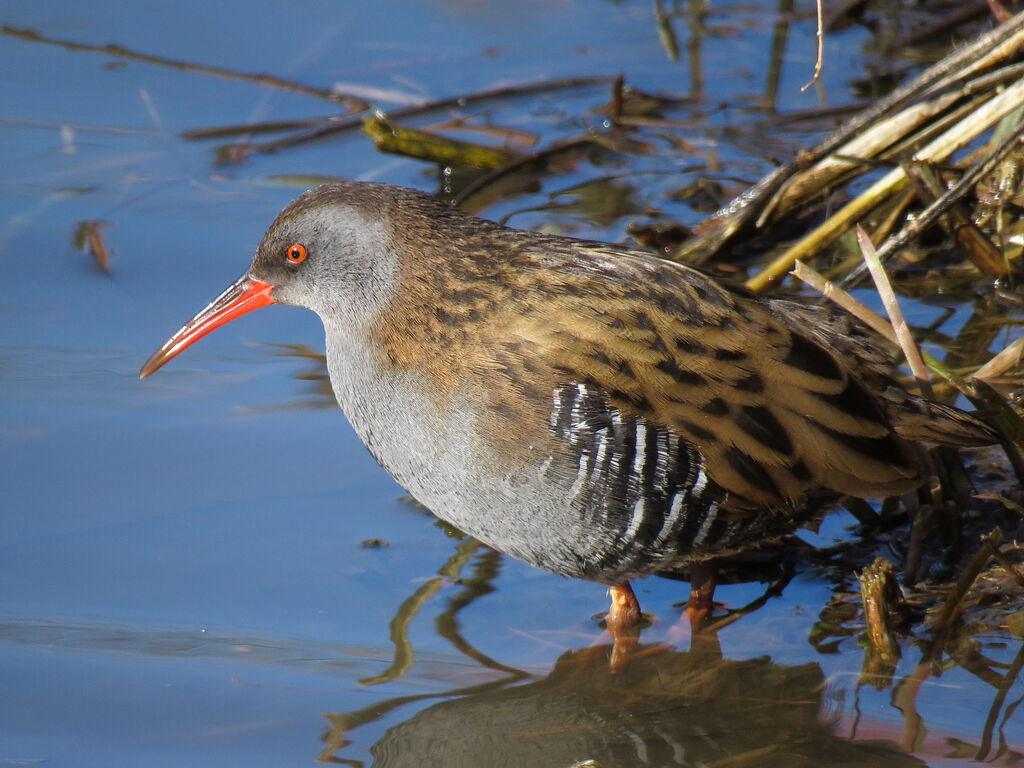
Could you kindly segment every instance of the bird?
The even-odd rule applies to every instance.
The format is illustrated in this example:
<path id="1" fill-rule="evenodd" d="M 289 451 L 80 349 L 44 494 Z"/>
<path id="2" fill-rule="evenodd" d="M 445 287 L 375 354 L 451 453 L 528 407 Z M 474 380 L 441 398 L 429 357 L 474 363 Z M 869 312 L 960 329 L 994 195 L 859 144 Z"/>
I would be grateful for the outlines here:
<path id="1" fill-rule="evenodd" d="M 691 569 L 690 608 L 704 617 L 710 609 L 718 559 L 780 538 L 817 516 L 837 496 L 878 497 L 904 493 L 922 485 L 926 475 L 923 445 L 984 446 L 1000 441 L 993 428 L 976 415 L 908 392 L 893 379 L 891 353 L 867 328 L 840 309 L 797 298 L 762 296 L 694 268 L 625 246 L 514 229 L 469 214 L 427 193 L 380 183 L 340 181 L 311 188 L 286 205 L 264 234 L 246 272 L 157 349 L 139 371 L 144 379 L 209 331 L 268 303 L 312 309 L 323 321 L 329 375 L 336 399 L 358 436 L 383 468 L 434 514 L 485 544 L 550 572 L 605 584 L 611 593 L 608 628 L 627 633 L 641 623 L 640 606 L 629 582 L 646 575 Z"/>

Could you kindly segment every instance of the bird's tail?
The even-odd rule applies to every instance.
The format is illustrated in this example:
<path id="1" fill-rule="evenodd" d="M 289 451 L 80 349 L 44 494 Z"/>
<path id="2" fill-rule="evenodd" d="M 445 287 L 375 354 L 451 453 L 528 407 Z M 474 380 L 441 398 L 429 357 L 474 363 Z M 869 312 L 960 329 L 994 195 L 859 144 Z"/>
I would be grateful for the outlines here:
<path id="1" fill-rule="evenodd" d="M 891 424 L 897 433 L 905 439 L 955 447 L 978 447 L 1001 443 L 1001 438 L 995 429 L 974 414 L 918 396 L 912 395 L 895 387 L 889 387 L 883 394 L 883 403 Z"/>

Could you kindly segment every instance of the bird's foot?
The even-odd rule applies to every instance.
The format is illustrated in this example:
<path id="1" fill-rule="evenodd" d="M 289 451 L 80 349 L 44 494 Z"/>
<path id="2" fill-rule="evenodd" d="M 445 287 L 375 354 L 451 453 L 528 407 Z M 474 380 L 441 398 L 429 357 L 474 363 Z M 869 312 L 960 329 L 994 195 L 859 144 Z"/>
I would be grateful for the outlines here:
<path id="1" fill-rule="evenodd" d="M 693 586 L 683 614 L 688 620 L 693 633 L 697 634 L 705 628 L 714 609 L 713 597 L 715 586 L 714 581 Z"/>
<path id="2" fill-rule="evenodd" d="M 632 631 L 638 631 L 642 620 L 642 615 L 638 601 L 631 587 L 627 581 L 622 584 L 612 586 L 609 590 L 611 601 L 610 609 L 605 619 L 606 626 L 611 633 L 626 633 Z"/>
<path id="3" fill-rule="evenodd" d="M 620 670 L 630 658 L 636 654 L 636 648 L 639 643 L 640 632 L 643 626 L 650 623 L 641 612 L 638 600 L 628 582 L 613 586 L 609 590 L 611 601 L 610 608 L 604 622 L 612 641 L 612 648 L 609 667 L 612 672 Z"/>

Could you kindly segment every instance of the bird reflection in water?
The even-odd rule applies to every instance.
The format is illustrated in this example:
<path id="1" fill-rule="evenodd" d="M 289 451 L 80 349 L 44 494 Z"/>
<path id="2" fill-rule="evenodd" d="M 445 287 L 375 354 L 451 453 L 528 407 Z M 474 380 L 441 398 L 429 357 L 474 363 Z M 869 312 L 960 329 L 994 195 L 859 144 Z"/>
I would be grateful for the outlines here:
<path id="1" fill-rule="evenodd" d="M 325 714 L 328 724 L 319 761 L 358 766 L 365 764 L 344 754 L 352 732 L 408 705 L 443 698 L 389 729 L 370 749 L 374 766 L 549 766 L 567 768 L 587 758 L 602 766 L 818 766 L 825 765 L 898 767 L 925 765 L 890 743 L 855 741 L 836 735 L 836 701 L 818 664 L 780 665 L 765 657 L 746 660 L 724 660 L 714 629 L 692 637 L 689 651 L 681 651 L 663 644 L 636 644 L 624 665 L 611 663 L 617 651 L 611 644 L 565 651 L 543 679 L 496 661 L 474 648 L 459 631 L 458 612 L 491 590 L 503 556 L 467 537 L 462 539 L 435 579 L 425 582 L 401 605 L 389 628 L 395 648 L 393 663 L 381 674 L 361 681 L 365 685 L 392 681 L 408 672 L 413 664 L 413 649 L 407 638 L 407 626 L 443 582 L 460 586 L 436 620 L 437 631 L 462 653 L 499 674 L 497 679 L 440 693 L 415 694 L 384 699 L 360 710 Z M 469 574 L 460 579 L 464 567 L 472 564 Z"/>
<path id="2" fill-rule="evenodd" d="M 370 748 L 373 767 L 435 766 L 456 767 L 548 766 L 568 768 L 586 759 L 606 768 L 628 766 L 834 766 L 888 768 L 926 765 L 887 742 L 855 741 L 838 735 L 830 692 L 819 664 L 781 665 L 765 657 L 743 660 L 722 659 L 713 637 L 703 637 L 685 652 L 660 648 L 658 653 L 635 653 L 621 670 L 610 671 L 608 646 L 566 651 L 545 678 L 517 685 L 509 678 L 458 692 L 460 697 L 435 703 L 391 728 Z M 364 763 L 342 756 L 347 733 L 415 697 L 399 697 L 360 711 L 326 714 L 328 725 L 320 760 L 356 766 Z"/>

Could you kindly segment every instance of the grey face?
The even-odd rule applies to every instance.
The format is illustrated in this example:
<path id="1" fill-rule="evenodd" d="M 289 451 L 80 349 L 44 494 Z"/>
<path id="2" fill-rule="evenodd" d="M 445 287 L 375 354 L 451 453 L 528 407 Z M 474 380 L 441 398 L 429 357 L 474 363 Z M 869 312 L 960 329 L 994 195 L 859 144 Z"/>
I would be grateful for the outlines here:
<path id="1" fill-rule="evenodd" d="M 354 323 L 365 322 L 383 305 L 397 265 L 396 257 L 389 233 L 381 221 L 341 199 L 325 195 L 323 187 L 299 197 L 283 211 L 267 231 L 258 247 L 249 272 L 250 277 L 274 285 L 273 298 L 279 303 L 304 306 L 324 317 L 328 315 Z"/>
<path id="2" fill-rule="evenodd" d="M 397 192 L 387 185 L 340 182 L 320 186 L 301 195 L 282 211 L 263 238 L 247 274 L 239 278 L 167 340 L 142 366 L 140 378 L 150 375 L 202 336 L 236 317 L 273 302 L 305 306 L 319 314 L 326 327 L 348 338 L 359 338 L 388 302 L 399 261 L 389 226 L 383 223 L 392 220 L 388 209 L 401 209 L 397 197 L 417 198 L 417 192 Z"/>

